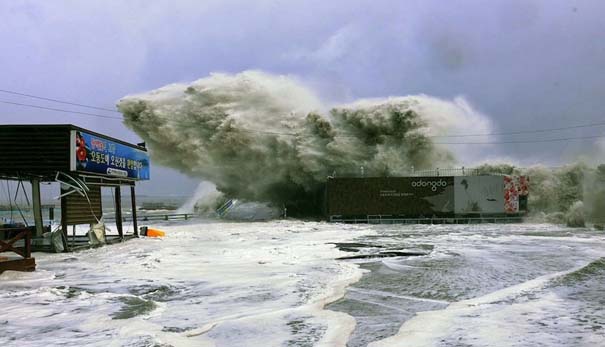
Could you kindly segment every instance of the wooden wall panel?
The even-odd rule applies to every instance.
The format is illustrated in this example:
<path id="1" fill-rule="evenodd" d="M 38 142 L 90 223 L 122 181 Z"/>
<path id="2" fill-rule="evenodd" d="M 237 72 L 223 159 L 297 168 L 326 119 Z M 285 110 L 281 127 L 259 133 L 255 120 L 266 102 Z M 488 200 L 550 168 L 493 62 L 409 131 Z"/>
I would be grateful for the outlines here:
<path id="1" fill-rule="evenodd" d="M 65 223 L 68 225 L 87 224 L 98 223 L 96 218 L 100 219 L 102 215 L 101 190 L 101 186 L 90 185 L 89 187 L 88 198 L 90 202 L 84 197 L 77 193 L 73 193 L 64 197 L 65 201 L 64 205 L 66 209 L 66 213 L 64 215 L 66 219 Z M 67 191 L 62 190 L 62 194 Z"/>

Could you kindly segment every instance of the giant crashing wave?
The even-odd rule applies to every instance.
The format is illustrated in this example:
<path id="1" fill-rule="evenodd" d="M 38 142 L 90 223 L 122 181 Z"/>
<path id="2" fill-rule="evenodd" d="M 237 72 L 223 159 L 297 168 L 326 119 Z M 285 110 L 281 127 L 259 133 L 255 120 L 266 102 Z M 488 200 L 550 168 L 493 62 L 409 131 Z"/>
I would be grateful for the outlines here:
<path id="1" fill-rule="evenodd" d="M 510 164 L 486 163 L 475 168 L 479 174 L 526 175 L 530 180 L 530 191 L 529 198 L 530 220 L 537 222 L 546 222 L 560 224 L 566 224 L 572 227 L 584 227 L 586 221 L 594 223 L 597 228 L 603 229 L 605 222 L 605 164 L 588 165 L 581 161 L 556 168 L 549 168 L 539 165 L 526 168 L 520 168 Z"/>
<path id="2" fill-rule="evenodd" d="M 329 175 L 365 174 L 371 176 L 405 175 L 412 170 L 452 166 L 455 161 L 453 153 L 432 140 L 453 131 L 489 133 L 489 121 L 460 98 L 449 101 L 423 95 L 361 100 L 348 104 L 328 108 L 307 88 L 293 77 L 272 75 L 258 71 L 247 71 L 237 74 L 214 74 L 189 84 L 172 84 L 143 94 L 128 96 L 119 101 L 118 108 L 124 115 L 124 122 L 147 143 L 152 159 L 158 164 L 174 168 L 190 176 L 212 182 L 225 197 L 267 203 L 277 207 L 287 206 L 299 215 L 312 215 L 320 213 L 322 187 Z"/>

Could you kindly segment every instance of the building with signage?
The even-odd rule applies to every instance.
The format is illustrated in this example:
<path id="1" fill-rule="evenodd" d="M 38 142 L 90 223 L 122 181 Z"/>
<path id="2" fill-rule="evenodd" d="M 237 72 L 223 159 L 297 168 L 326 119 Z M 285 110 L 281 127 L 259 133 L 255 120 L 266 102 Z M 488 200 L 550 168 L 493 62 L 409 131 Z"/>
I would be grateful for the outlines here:
<path id="1" fill-rule="evenodd" d="M 15 261 L 0 261 L 0 272 L 7 269 L 30 269 L 36 265 L 30 254 L 32 249 L 48 247 L 48 242 L 44 244 L 43 235 L 53 231 L 42 221 L 42 207 L 40 197 L 40 183 L 55 183 L 58 188 L 56 195 L 60 202 L 60 226 L 62 250 L 70 250 L 83 243 L 75 232 L 75 225 L 92 225 L 101 224 L 103 217 L 101 189 L 110 189 L 114 197 L 116 228 L 118 234 L 113 238 L 103 234 L 98 237 L 105 243 L 120 241 L 137 236 L 135 183 L 150 178 L 150 162 L 146 148 L 72 125 L 0 125 L 0 180 L 10 180 L 25 188 L 24 182 L 31 184 L 31 199 L 34 222 L 34 226 L 12 225 L 0 225 L 0 252 L 10 251 L 23 257 Z M 125 236 L 122 224 L 122 188 L 130 189 L 132 218 L 134 230 L 132 234 Z M 91 244 L 87 238 L 84 244 Z M 68 235 L 71 227 L 73 235 Z"/>
<path id="2" fill-rule="evenodd" d="M 470 221 L 474 220 L 485 221 L 503 218 L 508 220 L 517 219 L 528 211 L 529 178 L 522 176 L 488 175 L 462 175 L 460 176 L 420 176 L 398 177 L 347 177 L 329 178 L 326 187 L 326 208 L 329 221 L 353 221 L 366 222 L 432 220 L 444 222 L 452 219 Z"/>

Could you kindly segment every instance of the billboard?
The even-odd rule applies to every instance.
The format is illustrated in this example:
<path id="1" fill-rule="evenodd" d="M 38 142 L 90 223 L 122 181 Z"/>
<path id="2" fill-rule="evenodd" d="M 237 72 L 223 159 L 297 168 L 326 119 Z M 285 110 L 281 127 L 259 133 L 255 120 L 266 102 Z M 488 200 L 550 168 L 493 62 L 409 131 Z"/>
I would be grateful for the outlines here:
<path id="1" fill-rule="evenodd" d="M 502 176 L 454 176 L 455 198 L 455 214 L 501 214 L 505 212 L 504 180 Z"/>
<path id="2" fill-rule="evenodd" d="M 148 180 L 150 177 L 150 172 L 149 157 L 146 151 L 79 130 L 71 130 L 71 150 L 70 154 L 71 166 L 72 171 L 102 174 L 106 175 L 141 180 Z"/>
<path id="3" fill-rule="evenodd" d="M 454 210 L 454 183 L 453 177 L 373 177 L 369 178 L 334 178 L 328 179 L 327 186 L 328 215 L 355 216 L 378 215 L 392 215 L 408 217 L 428 217 L 453 214 Z"/>

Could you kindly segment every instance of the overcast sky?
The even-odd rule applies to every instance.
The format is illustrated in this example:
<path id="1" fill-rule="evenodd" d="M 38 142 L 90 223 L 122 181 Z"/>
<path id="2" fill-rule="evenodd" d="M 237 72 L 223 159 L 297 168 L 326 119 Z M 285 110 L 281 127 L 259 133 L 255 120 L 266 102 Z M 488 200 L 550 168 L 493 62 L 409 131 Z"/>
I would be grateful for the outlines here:
<path id="1" fill-rule="evenodd" d="M 121 97 L 175 82 L 188 82 L 218 71 L 234 73 L 249 69 L 259 69 L 273 73 L 295 75 L 315 90 L 324 101 L 334 103 L 351 101 L 358 98 L 422 93 L 444 98 L 463 96 L 476 108 L 491 118 L 497 131 L 550 128 L 605 121 L 605 1 L 544 0 L 410 1 L 324 1 L 15 1 L 0 1 L 0 89 L 9 90 L 111 108 Z M 584 155 L 604 162 L 596 140 L 534 144 L 510 144 L 497 146 L 491 158 L 508 158 L 525 165 L 540 162 L 556 164 Z M 120 121 L 22 107 L 0 103 L 0 123 L 71 123 L 129 141 L 138 141 L 137 136 L 124 127 Z M 188 194 L 197 182 L 173 171 L 153 166 L 152 181 L 140 187 L 143 194 Z M 605 125 L 550 133 L 494 138 L 499 141 L 605 135 Z M 0 101 L 24 102 L 52 107 L 75 109 L 60 105 L 0 93 Z"/>

